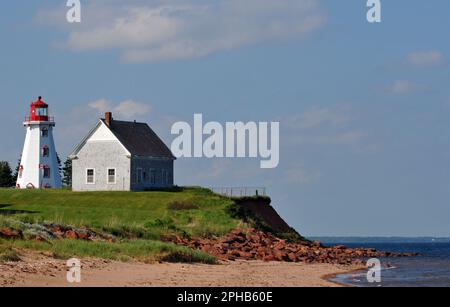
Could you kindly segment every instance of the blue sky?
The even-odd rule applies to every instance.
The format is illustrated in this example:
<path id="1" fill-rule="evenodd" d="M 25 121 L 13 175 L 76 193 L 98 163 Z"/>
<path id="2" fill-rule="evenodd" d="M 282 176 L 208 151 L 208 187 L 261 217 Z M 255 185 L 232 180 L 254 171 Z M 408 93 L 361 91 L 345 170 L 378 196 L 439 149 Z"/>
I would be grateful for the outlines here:
<path id="1" fill-rule="evenodd" d="M 56 144 L 61 156 L 66 156 L 107 108 L 121 118 L 148 122 L 170 144 L 172 140 L 169 129 L 175 120 L 193 121 L 193 113 L 203 113 L 205 121 L 280 121 L 281 164 L 274 170 L 259 169 L 259 160 L 215 159 L 181 159 L 176 162 L 176 181 L 181 185 L 234 186 L 267 186 L 275 207 L 288 222 L 305 235 L 355 235 L 450 236 L 448 199 L 450 192 L 450 70 L 450 43 L 446 33 L 450 26 L 447 16 L 450 6 L 449 1 L 383 1 L 381 24 L 369 24 L 366 19 L 365 1 L 304 0 L 188 1 L 98 0 L 82 1 L 82 24 L 68 24 L 65 20 L 65 0 L 31 1 L 18 0 L 2 2 L 0 18 L 0 88 L 2 97 L 0 129 L 0 159 L 15 163 L 22 149 L 25 134 L 20 122 L 27 113 L 30 100 L 42 95 L 56 117 Z"/>

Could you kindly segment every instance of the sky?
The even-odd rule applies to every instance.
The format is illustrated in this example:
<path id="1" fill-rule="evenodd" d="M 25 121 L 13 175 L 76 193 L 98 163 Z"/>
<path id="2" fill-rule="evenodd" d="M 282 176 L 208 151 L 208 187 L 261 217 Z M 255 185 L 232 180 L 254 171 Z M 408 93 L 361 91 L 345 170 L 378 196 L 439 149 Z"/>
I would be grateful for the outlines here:
<path id="1" fill-rule="evenodd" d="M 172 123 L 182 120 L 192 123 L 194 113 L 202 113 L 205 121 L 280 121 L 280 165 L 274 169 L 260 169 L 259 159 L 180 159 L 176 161 L 175 181 L 180 185 L 225 186 L 265 186 L 272 199 L 272 204 L 288 223 L 305 236 L 450 236 L 450 207 L 448 203 L 450 191 L 450 42 L 448 38 L 450 2 L 446 0 L 424 1 L 414 0 L 382 1 L 382 23 L 371 24 L 366 21 L 366 1 L 304 0 L 159 0 L 82 0 L 81 23 L 66 22 L 66 0 L 25 1 L 2 1 L 0 8 L 0 89 L 1 96 L 0 127 L 0 159 L 16 165 L 26 136 L 21 123 L 29 110 L 29 103 L 42 95 L 56 119 L 55 138 L 58 153 L 65 158 L 105 111 L 111 111 L 116 119 L 146 121 L 169 145 L 175 137 L 170 134 Z"/>

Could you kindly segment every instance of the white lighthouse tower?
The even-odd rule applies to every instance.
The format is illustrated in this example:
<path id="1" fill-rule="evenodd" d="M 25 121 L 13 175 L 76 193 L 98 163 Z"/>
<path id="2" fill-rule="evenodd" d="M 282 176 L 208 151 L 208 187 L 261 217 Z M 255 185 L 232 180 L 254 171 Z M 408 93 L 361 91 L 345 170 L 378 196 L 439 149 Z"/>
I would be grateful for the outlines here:
<path id="1" fill-rule="evenodd" d="M 20 165 L 19 168 L 17 183 L 16 187 L 21 189 L 62 188 L 61 178 L 53 136 L 53 127 L 55 127 L 54 118 L 49 116 L 48 105 L 39 97 L 37 101 L 31 103 L 30 110 L 30 116 L 26 118 L 23 124 L 27 132 Z"/>

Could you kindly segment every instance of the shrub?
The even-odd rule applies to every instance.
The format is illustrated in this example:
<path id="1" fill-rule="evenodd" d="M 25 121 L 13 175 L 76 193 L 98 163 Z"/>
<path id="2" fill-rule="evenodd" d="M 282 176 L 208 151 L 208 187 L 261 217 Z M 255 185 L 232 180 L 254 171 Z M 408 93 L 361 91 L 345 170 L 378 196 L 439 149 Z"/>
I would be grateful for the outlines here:
<path id="1" fill-rule="evenodd" d="M 21 261 L 21 259 L 18 253 L 14 250 L 11 247 L 2 245 L 3 240 L 2 242 L 0 239 L 0 262 L 16 262 Z"/>
<path id="2" fill-rule="evenodd" d="M 164 262 L 179 263 L 191 263 L 198 262 L 208 264 L 215 264 L 218 262 L 217 261 L 214 257 L 194 251 L 174 251 L 176 252 L 171 252 L 163 257 L 162 256 L 160 260 Z"/>

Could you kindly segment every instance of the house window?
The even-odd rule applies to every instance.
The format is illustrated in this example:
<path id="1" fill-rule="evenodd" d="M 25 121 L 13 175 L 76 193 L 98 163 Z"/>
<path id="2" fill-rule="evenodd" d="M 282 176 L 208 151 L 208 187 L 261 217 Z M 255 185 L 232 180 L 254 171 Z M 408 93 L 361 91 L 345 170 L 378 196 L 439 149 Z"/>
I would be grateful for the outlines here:
<path id="1" fill-rule="evenodd" d="M 43 128 L 41 131 L 42 137 L 48 137 L 48 129 L 47 128 Z"/>
<path id="2" fill-rule="evenodd" d="M 161 180 L 163 184 L 168 184 L 168 180 L 169 174 L 167 170 L 162 170 L 162 178 Z"/>
<path id="3" fill-rule="evenodd" d="M 46 146 L 45 145 L 42 149 L 42 156 L 45 157 L 49 157 L 49 148 Z"/>
<path id="4" fill-rule="evenodd" d="M 141 168 L 137 168 L 137 174 L 136 172 L 137 176 L 137 183 L 142 183 L 143 175 L 143 170 Z"/>
<path id="5" fill-rule="evenodd" d="M 43 170 L 43 178 L 50 178 L 51 174 L 50 168 L 48 167 L 44 167 Z"/>
<path id="6" fill-rule="evenodd" d="M 24 166 L 20 165 L 18 174 L 18 178 L 21 179 L 23 175 L 23 167 Z"/>
<path id="7" fill-rule="evenodd" d="M 169 180 L 170 174 L 168 170 L 166 170 L 165 173 L 165 184 L 169 184 Z"/>
<path id="8" fill-rule="evenodd" d="M 154 185 L 155 183 L 156 185 L 156 171 L 152 169 L 151 171 L 150 169 L 150 184 Z"/>
<path id="9" fill-rule="evenodd" d="M 89 184 L 94 184 L 95 182 L 95 170 L 93 169 L 87 169 L 86 174 L 86 183 Z"/>
<path id="10" fill-rule="evenodd" d="M 116 169 L 108 169 L 108 184 L 115 184 L 116 182 Z"/>

